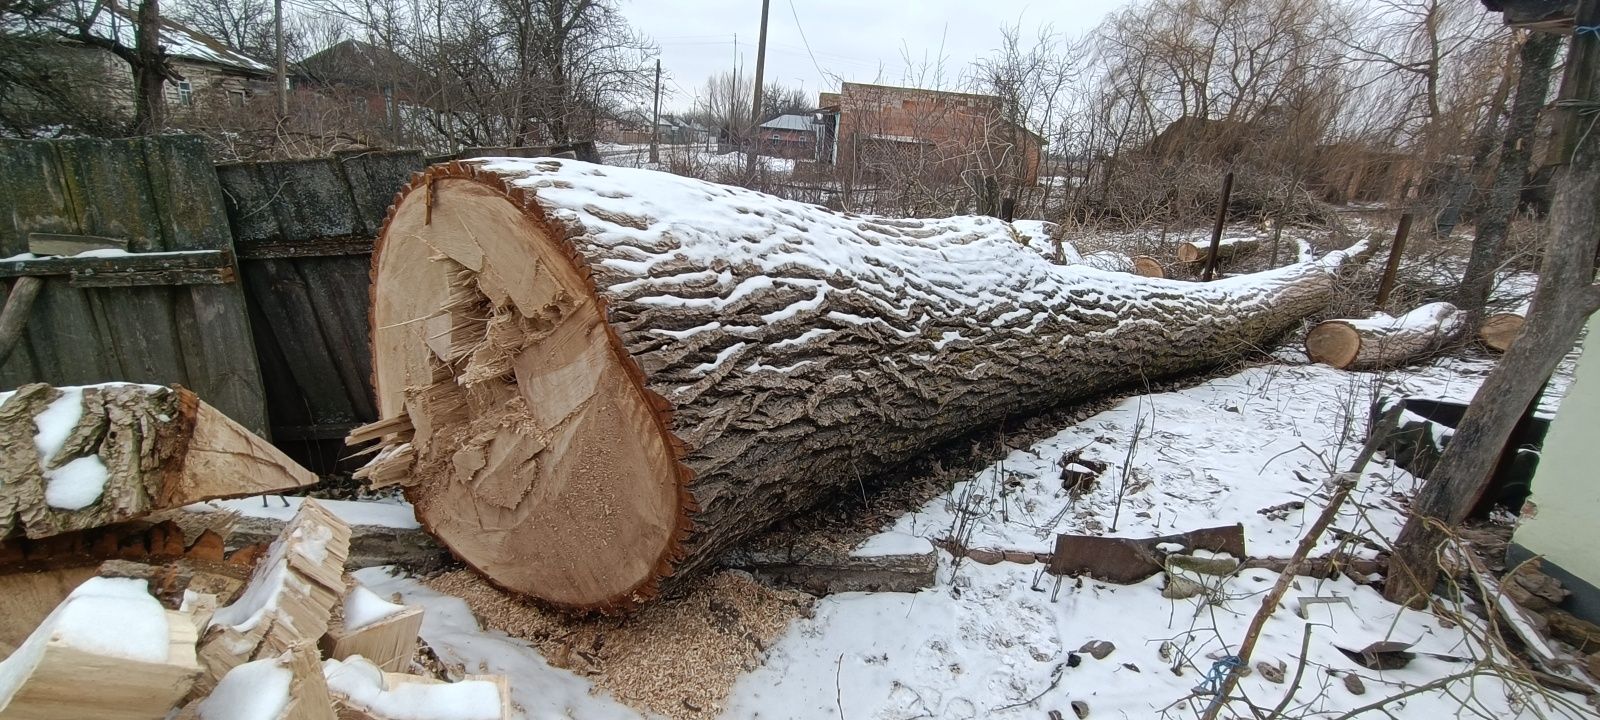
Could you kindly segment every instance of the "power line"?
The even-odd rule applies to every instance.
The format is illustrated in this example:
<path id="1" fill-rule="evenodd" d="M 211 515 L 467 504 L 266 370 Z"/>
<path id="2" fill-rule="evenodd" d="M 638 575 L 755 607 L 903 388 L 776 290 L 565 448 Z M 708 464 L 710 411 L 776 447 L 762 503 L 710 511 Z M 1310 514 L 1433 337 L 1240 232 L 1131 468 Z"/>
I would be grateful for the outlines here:
<path id="1" fill-rule="evenodd" d="M 827 74 L 823 72 L 815 56 L 810 47 L 794 5 L 793 0 L 788 0 L 789 6 L 807 53 L 810 57 L 814 67 L 822 80 L 827 80 Z"/>

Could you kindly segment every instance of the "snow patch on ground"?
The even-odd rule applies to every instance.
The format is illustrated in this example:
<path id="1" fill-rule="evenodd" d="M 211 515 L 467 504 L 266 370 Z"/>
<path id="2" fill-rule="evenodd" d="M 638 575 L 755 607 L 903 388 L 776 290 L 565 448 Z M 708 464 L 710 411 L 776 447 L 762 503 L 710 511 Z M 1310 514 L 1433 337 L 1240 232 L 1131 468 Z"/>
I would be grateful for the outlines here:
<path id="1" fill-rule="evenodd" d="M 400 500 L 368 501 L 348 501 L 317 499 L 319 504 L 349 525 L 384 527 L 398 529 L 416 529 L 421 527 L 410 504 Z M 235 511 L 245 516 L 289 521 L 298 511 L 304 498 L 268 495 L 225 500 L 206 501 L 185 506 L 185 510 L 195 512 Z"/>

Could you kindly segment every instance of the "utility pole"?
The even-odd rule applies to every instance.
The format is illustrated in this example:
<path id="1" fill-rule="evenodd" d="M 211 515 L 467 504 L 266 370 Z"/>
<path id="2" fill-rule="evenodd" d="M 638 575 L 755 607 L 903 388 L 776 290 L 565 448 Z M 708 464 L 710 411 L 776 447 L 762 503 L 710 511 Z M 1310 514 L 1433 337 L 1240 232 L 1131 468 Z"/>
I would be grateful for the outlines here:
<path id="1" fill-rule="evenodd" d="M 649 160 L 652 164 L 659 163 L 659 121 L 661 65 L 658 57 L 655 63 L 655 83 L 654 106 L 652 118 L 652 130 Z"/>
<path id="2" fill-rule="evenodd" d="M 751 110 L 747 164 L 746 172 L 748 177 L 754 177 L 758 145 L 760 141 L 760 135 L 756 127 L 761 115 L 761 107 L 763 99 L 764 63 L 767 37 L 768 15 L 770 0 L 763 0 L 754 83 L 753 103 Z"/>
<path id="3" fill-rule="evenodd" d="M 288 113 L 288 94 L 286 72 L 286 56 L 284 44 L 283 13 L 283 0 L 274 0 L 274 21 L 276 68 L 276 77 L 279 117 L 286 117 Z"/>

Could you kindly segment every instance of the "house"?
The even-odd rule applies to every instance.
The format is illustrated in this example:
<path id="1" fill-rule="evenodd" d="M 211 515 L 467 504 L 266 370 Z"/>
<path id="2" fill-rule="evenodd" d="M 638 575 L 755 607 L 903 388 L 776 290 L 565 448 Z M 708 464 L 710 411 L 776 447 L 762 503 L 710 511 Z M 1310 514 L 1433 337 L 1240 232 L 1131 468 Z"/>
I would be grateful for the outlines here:
<path id="1" fill-rule="evenodd" d="M 297 97 L 309 99 L 313 96 L 332 98 L 358 113 L 383 120 L 383 124 L 398 130 L 418 107 L 430 107 L 437 84 L 419 67 L 393 51 L 360 40 L 347 39 L 321 50 L 297 64 L 294 70 L 293 85 Z"/>
<path id="2" fill-rule="evenodd" d="M 1491 12 L 1501 12 L 1505 22 L 1508 26 L 1539 31 L 1566 34 L 1572 32 L 1576 24 L 1577 0 L 1482 0 L 1483 5 Z"/>
<path id="3" fill-rule="evenodd" d="M 1513 567 L 1534 556 L 1542 556 L 1542 571 L 1558 579 L 1570 593 L 1564 608 L 1587 621 L 1600 623 L 1600 532 L 1600 485 L 1595 482 L 1595 468 L 1600 466 L 1600 444 L 1594 443 L 1594 428 L 1600 425 L 1600 352 L 1585 352 L 1578 362 L 1575 376 L 1543 441 L 1530 499 L 1525 504 L 1507 552 L 1507 567 Z M 1588 338 L 1600 337 L 1600 314 L 1588 321 Z"/>
<path id="4" fill-rule="evenodd" d="M 53 93 L 67 92 L 78 96 L 72 103 L 107 118 L 132 118 L 135 92 L 132 69 L 105 44 L 115 43 L 129 49 L 137 47 L 136 14 L 114 0 L 104 0 L 85 10 L 69 5 L 57 7 L 57 14 L 37 17 L 31 26 L 8 28 L 7 32 L 30 34 L 34 40 L 50 38 L 36 58 L 34 79 L 51 84 Z M 274 93 L 273 70 L 267 65 L 231 49 L 219 41 L 163 15 L 159 27 L 159 43 L 168 55 L 168 65 L 180 79 L 163 84 L 169 119 L 179 124 L 205 111 L 243 107 L 251 97 Z M 6 97 L 9 113 L 21 108 L 39 112 L 42 124 L 71 121 L 44 116 L 62 105 L 42 102 L 24 84 Z"/>
<path id="5" fill-rule="evenodd" d="M 934 181 L 957 181 L 970 174 L 998 177 L 1003 184 L 1036 184 L 1043 143 L 1041 136 L 1005 118 L 1000 98 L 986 95 L 846 82 L 838 93 L 820 94 L 818 160 L 862 176 L 882 175 L 897 167 L 917 167 L 917 172 Z"/>
<path id="6" fill-rule="evenodd" d="M 752 140 L 755 150 L 758 154 L 795 159 L 814 159 L 818 151 L 816 126 L 813 117 L 806 115 L 784 114 L 760 124 Z"/>

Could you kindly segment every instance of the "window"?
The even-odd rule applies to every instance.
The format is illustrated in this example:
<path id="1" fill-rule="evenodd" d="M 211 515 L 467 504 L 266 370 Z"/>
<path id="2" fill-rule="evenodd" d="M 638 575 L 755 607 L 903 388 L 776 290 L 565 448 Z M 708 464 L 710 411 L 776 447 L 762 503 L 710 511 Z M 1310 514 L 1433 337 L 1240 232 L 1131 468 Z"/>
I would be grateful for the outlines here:
<path id="1" fill-rule="evenodd" d="M 242 108 L 245 103 L 246 96 L 244 91 L 234 90 L 236 91 L 229 91 L 229 98 L 231 106 L 237 108 Z"/>
<path id="2" fill-rule="evenodd" d="M 178 101 L 179 105 L 188 106 L 193 105 L 193 90 L 190 81 L 184 80 L 177 81 Z"/>

